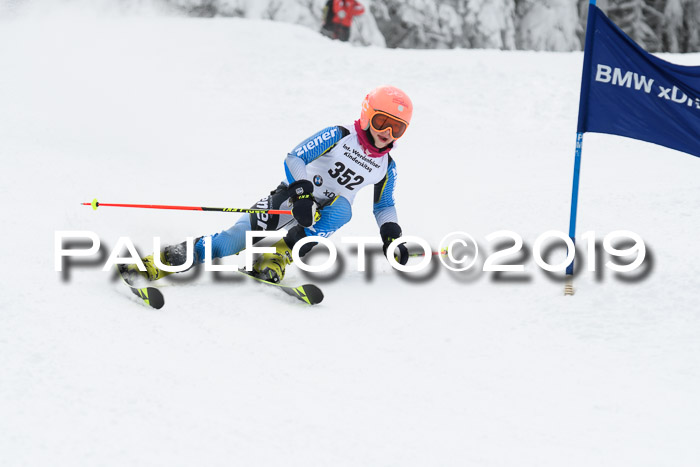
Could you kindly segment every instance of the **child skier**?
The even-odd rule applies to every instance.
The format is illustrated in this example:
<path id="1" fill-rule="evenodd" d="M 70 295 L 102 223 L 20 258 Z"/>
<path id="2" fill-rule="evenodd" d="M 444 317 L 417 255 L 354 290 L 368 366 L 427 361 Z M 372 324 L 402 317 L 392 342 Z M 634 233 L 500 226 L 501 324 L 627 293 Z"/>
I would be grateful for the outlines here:
<path id="1" fill-rule="evenodd" d="M 388 245 L 402 234 L 394 204 L 394 192 L 397 176 L 396 165 L 389 153 L 395 141 L 405 133 L 412 117 L 412 102 L 404 92 L 394 86 L 381 86 L 369 92 L 363 101 L 360 118 L 349 127 L 333 126 L 325 128 L 302 142 L 287 155 L 285 162 L 286 179 L 266 197 L 254 205 L 254 209 L 291 210 L 293 215 L 244 214 L 232 227 L 211 237 L 212 259 L 236 254 L 245 248 L 246 231 L 289 229 L 287 235 L 274 245 L 275 252 L 262 254 L 253 265 L 253 274 L 264 280 L 277 283 L 283 279 L 286 265 L 292 262 L 292 249 L 297 242 L 307 236 L 328 237 L 349 221 L 352 215 L 351 206 L 357 192 L 367 186 L 374 186 L 374 212 L 386 253 Z M 159 256 L 163 264 L 175 266 L 184 264 L 187 258 L 186 243 L 165 247 Z M 152 255 L 142 259 L 147 270 L 141 273 L 135 265 L 128 265 L 128 274 L 138 273 L 152 281 L 171 274 L 156 267 Z M 204 236 L 194 242 L 194 263 L 203 263 L 205 257 Z M 394 256 L 400 264 L 406 264 L 409 255 L 405 245 L 400 244 Z M 300 256 L 304 256 L 317 243 L 309 243 L 300 248 Z"/>

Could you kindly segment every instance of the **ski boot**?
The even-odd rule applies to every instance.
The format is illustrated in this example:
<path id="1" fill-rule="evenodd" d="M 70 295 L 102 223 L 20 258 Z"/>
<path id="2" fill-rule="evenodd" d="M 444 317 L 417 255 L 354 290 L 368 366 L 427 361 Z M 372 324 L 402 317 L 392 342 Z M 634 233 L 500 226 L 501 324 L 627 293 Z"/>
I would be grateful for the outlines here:
<path id="1" fill-rule="evenodd" d="M 119 265 L 119 271 L 128 283 L 133 283 L 137 278 L 142 277 L 149 281 L 155 281 L 173 273 L 159 269 L 155 264 L 154 259 L 154 255 L 149 255 L 141 259 L 147 271 L 140 271 L 136 264 Z M 161 263 L 170 266 L 171 264 L 166 259 L 165 252 L 160 252 Z"/>
<path id="2" fill-rule="evenodd" d="M 257 259 L 253 265 L 253 274 L 258 278 L 269 282 L 278 283 L 284 278 L 286 264 L 292 264 L 292 254 L 291 249 L 286 243 L 284 239 L 280 239 L 273 247 L 277 250 L 273 253 L 264 253 Z"/>
<path id="3" fill-rule="evenodd" d="M 174 273 L 159 269 L 154 262 L 154 255 L 150 255 L 141 259 L 147 271 L 140 271 L 137 266 L 133 264 L 127 265 L 119 265 L 119 271 L 127 282 L 133 282 L 137 277 L 142 277 L 149 281 L 154 281 Z M 167 246 L 160 254 L 161 263 L 168 266 L 179 266 L 185 263 L 187 259 L 187 249 L 186 242 L 179 244 Z M 196 245 L 201 238 L 195 239 L 193 244 Z M 193 265 L 198 262 L 196 256 Z"/>

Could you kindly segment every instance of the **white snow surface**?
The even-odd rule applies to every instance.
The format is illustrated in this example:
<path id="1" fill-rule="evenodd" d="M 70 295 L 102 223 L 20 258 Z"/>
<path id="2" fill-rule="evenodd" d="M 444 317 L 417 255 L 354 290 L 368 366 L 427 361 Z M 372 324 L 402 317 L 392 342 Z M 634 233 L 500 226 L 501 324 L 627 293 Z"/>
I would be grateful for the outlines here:
<path id="1" fill-rule="evenodd" d="M 700 466 L 700 334 L 698 229 L 700 160 L 656 145 L 611 136 L 587 134 L 584 141 L 578 232 L 595 231 L 598 238 L 619 228 L 637 232 L 649 247 L 652 267 L 645 279 L 626 283 L 603 267 L 602 278 L 584 271 L 576 280 L 577 295 L 565 298 L 562 283 L 548 278 L 534 263 L 531 252 L 536 237 L 551 229 L 567 232 L 582 54 L 456 50 L 426 51 L 361 48 L 328 40 L 305 28 L 253 19 L 115 18 L 4 20 L 0 24 L 0 149 L 3 230 L 0 311 L 0 466 L 563 466 Z M 290 265 L 286 283 L 318 282 L 326 300 L 313 308 L 247 279 L 201 272 L 196 279 L 166 278 L 159 283 L 167 302 L 160 312 L 143 306 L 102 264 L 120 236 L 129 236 L 144 255 L 150 252 L 154 235 L 169 243 L 222 230 L 235 222 L 233 214 L 81 207 L 96 196 L 101 202 L 248 207 L 283 179 L 283 158 L 299 141 L 328 125 L 352 123 L 368 90 L 386 82 L 400 87 L 410 94 L 416 107 L 410 129 L 392 153 L 399 167 L 397 206 L 404 233 L 425 238 L 435 249 L 445 234 L 465 230 L 478 240 L 483 254 L 472 274 L 454 274 L 440 266 L 422 281 L 407 281 L 375 253 L 367 272 L 358 272 L 355 253 L 339 241 L 345 236 L 379 235 L 371 210 L 371 189 L 357 195 L 353 220 L 332 238 L 346 260 L 339 276 L 307 275 Z M 89 266 L 71 267 L 67 281 L 54 268 L 54 235 L 60 230 L 90 230 L 101 236 L 104 256 Z M 505 281 L 478 269 L 493 247 L 484 237 L 505 228 L 523 236 L 529 252 L 508 258 L 526 263 L 525 281 Z M 685 64 L 700 64 L 698 54 L 664 57 Z"/>

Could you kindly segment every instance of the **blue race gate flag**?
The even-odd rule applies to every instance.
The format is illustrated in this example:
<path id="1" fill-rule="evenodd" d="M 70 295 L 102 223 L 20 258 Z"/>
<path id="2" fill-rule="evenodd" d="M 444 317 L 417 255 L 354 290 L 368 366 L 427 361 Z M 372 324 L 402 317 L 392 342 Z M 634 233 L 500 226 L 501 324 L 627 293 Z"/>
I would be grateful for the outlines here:
<path id="1" fill-rule="evenodd" d="M 628 137 L 661 145 L 700 157 L 700 66 L 690 67 L 671 64 L 646 52 L 601 12 L 595 5 L 596 0 L 590 0 L 587 25 L 576 143 L 569 229 L 569 236 L 575 245 L 575 238 L 583 136 L 585 132 L 604 133 Z M 574 263 L 573 258 L 566 269 L 567 276 L 574 276 Z M 573 284 L 569 281 L 565 287 L 565 295 L 574 295 Z"/>
<path id="2" fill-rule="evenodd" d="M 700 66 L 690 67 L 673 64 L 647 53 L 618 27 L 592 2 L 589 6 L 587 29 L 578 123 L 578 133 L 593 132 L 619 135 L 658 144 L 700 157 Z"/>

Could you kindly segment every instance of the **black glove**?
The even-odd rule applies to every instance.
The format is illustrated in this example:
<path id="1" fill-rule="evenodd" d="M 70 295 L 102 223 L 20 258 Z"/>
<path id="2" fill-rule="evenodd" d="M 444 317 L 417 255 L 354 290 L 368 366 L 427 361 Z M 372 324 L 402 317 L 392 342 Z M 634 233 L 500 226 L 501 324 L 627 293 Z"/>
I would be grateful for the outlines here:
<path id="1" fill-rule="evenodd" d="M 400 226 L 396 223 L 392 222 L 387 222 L 382 225 L 380 229 L 380 233 L 383 243 L 383 251 L 385 256 L 387 256 L 387 249 L 391 242 L 400 237 L 401 237 L 402 233 Z M 394 257 L 399 264 L 404 265 L 407 263 L 409 255 L 406 246 L 402 242 L 394 251 Z"/>
<path id="2" fill-rule="evenodd" d="M 312 181 L 301 179 L 290 184 L 288 188 L 288 194 L 291 200 L 292 208 L 292 213 L 296 221 L 303 227 L 309 227 L 313 225 L 316 211 L 316 204 L 314 200 L 313 191 L 314 187 Z"/>

